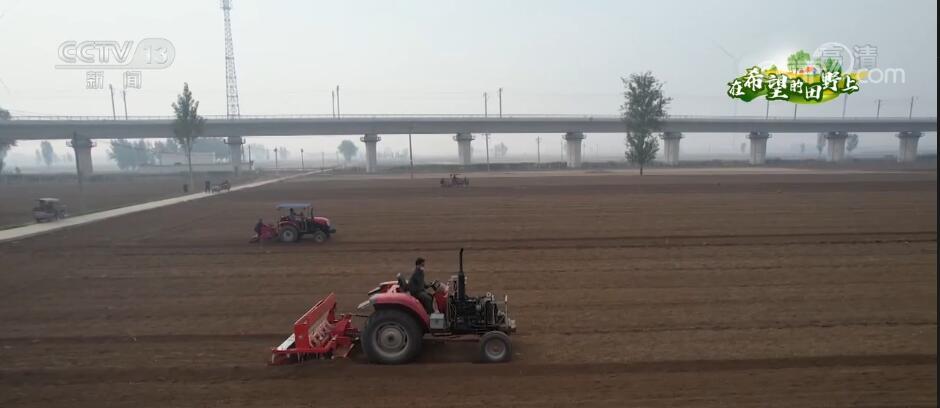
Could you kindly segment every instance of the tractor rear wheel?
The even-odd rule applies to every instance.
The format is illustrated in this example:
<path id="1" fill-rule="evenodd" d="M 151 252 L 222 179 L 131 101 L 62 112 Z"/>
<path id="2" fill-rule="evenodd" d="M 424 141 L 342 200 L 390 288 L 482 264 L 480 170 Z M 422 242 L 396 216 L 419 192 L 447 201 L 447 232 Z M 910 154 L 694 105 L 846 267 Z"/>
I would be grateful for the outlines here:
<path id="1" fill-rule="evenodd" d="M 316 231 L 311 235 L 314 242 L 320 244 L 320 243 L 324 243 L 328 238 L 327 234 L 321 230 L 317 230 L 319 231 Z"/>
<path id="2" fill-rule="evenodd" d="M 404 311 L 395 309 L 379 309 L 368 318 L 362 337 L 362 345 L 365 352 L 371 362 L 379 364 L 403 364 L 411 361 L 419 354 L 422 344 L 423 331 L 414 317 Z"/>
<path id="3" fill-rule="evenodd" d="M 484 363 L 496 363 L 509 361 L 512 355 L 511 344 L 509 336 L 502 332 L 496 331 L 492 331 L 484 334 L 481 338 L 479 343 L 480 353 L 480 360 Z"/>
<path id="4" fill-rule="evenodd" d="M 299 239 L 299 232 L 295 227 L 291 226 L 285 226 L 280 230 L 278 235 L 281 242 L 297 242 Z"/>

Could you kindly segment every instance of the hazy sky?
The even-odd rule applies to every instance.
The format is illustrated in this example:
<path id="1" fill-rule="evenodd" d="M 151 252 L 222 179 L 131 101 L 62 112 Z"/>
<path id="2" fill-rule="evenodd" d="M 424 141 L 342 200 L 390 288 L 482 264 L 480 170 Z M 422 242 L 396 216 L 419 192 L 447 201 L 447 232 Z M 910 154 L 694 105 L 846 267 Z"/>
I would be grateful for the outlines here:
<path id="1" fill-rule="evenodd" d="M 725 84 L 747 65 L 769 60 L 784 62 L 788 54 L 802 48 L 810 52 L 825 42 L 878 46 L 877 67 L 904 69 L 905 83 L 868 85 L 848 100 L 848 115 L 874 115 L 875 99 L 883 99 L 882 115 L 906 115 L 910 96 L 916 96 L 915 115 L 937 115 L 937 7 L 935 1 L 788 1 L 777 4 L 749 1 L 486 1 L 342 1 L 234 0 L 232 18 L 242 115 L 330 113 L 332 87 L 341 86 L 342 113 L 483 113 L 483 92 L 490 92 L 490 113 L 497 111 L 496 88 L 504 88 L 504 113 L 579 113 L 614 114 L 622 101 L 620 77 L 649 69 L 665 83 L 666 93 L 674 98 L 671 114 L 731 114 L 734 106 L 725 95 Z M 128 90 L 127 102 L 130 115 L 170 115 L 170 104 L 187 80 L 206 114 L 225 114 L 223 20 L 218 1 L 76 1 L 0 0 L 0 105 L 17 115 L 61 114 L 76 115 L 111 115 L 108 90 L 86 90 L 84 70 L 57 70 L 59 45 L 64 41 L 107 40 L 136 42 L 149 37 L 167 38 L 176 48 L 176 61 L 166 70 L 142 72 L 142 88 Z M 735 150 L 744 135 L 692 135 L 683 141 L 683 152 Z M 277 139 L 266 143 L 333 152 L 340 138 Z M 450 137 L 425 137 L 415 151 L 427 154 L 457 151 Z M 513 151 L 534 150 L 533 135 L 494 135 Z M 841 115 L 841 101 L 815 106 L 800 106 L 799 115 Z M 587 143 L 617 150 L 620 136 L 589 135 Z M 787 148 L 812 136 L 783 136 L 772 139 L 769 150 Z M 764 102 L 738 103 L 737 114 L 764 115 Z M 406 147 L 406 137 L 387 136 L 379 149 Z M 122 71 L 105 71 L 105 83 L 122 88 Z M 772 104 L 771 115 L 792 115 L 792 103 Z M 880 135 L 869 143 L 895 145 L 890 135 Z M 721 51 L 719 45 L 742 59 L 739 67 Z M 925 149 L 936 148 L 935 134 L 921 141 Z M 31 154 L 34 143 L 22 143 L 17 152 Z M 117 97 L 118 115 L 124 112 Z M 96 148 L 96 157 L 107 149 Z"/>

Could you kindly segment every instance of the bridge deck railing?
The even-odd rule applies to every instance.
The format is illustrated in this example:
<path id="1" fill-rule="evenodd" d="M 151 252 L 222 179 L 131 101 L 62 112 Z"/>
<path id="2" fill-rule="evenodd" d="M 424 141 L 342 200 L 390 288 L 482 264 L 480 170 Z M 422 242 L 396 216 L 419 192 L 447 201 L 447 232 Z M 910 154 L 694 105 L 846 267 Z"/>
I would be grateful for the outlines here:
<path id="1" fill-rule="evenodd" d="M 562 120 L 590 120 L 594 119 L 605 120 L 619 119 L 620 115 L 602 114 L 593 115 L 585 114 L 522 114 L 508 115 L 456 114 L 347 114 L 338 117 L 328 114 L 296 114 L 294 115 L 243 115 L 236 117 L 232 117 L 224 115 L 205 115 L 205 119 L 214 121 L 233 120 L 305 119 L 330 120 L 365 120 L 369 119 L 384 120 L 461 119 L 472 120 L 515 120 L 536 119 L 549 120 L 553 119 Z M 936 117 L 881 116 L 877 118 L 872 116 L 823 117 L 804 116 L 795 119 L 791 116 L 749 116 L 745 115 L 727 116 L 715 115 L 711 116 L 701 115 L 670 115 L 669 119 L 710 120 L 796 120 L 807 121 L 818 120 L 822 121 L 841 120 L 889 120 L 893 121 L 906 120 L 916 121 L 931 120 L 936 120 Z M 175 116 L 120 116 L 116 118 L 112 116 L 34 115 L 36 116 L 12 116 L 10 121 L 111 121 L 134 120 L 174 120 Z"/>

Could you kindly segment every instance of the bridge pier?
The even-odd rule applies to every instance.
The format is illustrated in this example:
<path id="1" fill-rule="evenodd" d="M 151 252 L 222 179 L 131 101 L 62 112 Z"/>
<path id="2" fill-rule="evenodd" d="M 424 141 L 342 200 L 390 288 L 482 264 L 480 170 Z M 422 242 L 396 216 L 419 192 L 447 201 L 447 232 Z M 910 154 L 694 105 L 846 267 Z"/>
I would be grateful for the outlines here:
<path id="1" fill-rule="evenodd" d="M 826 132 L 826 136 L 828 153 L 828 162 L 843 162 L 845 158 L 845 151 L 846 141 L 848 137 L 848 133 L 843 131 L 832 131 Z"/>
<path id="2" fill-rule="evenodd" d="M 766 161 L 766 149 L 767 141 L 770 137 L 769 132 L 750 132 L 747 137 L 750 141 L 750 164 L 755 165 L 763 165 Z"/>
<path id="3" fill-rule="evenodd" d="M 91 155 L 91 149 L 97 144 L 89 138 L 81 137 L 76 134 L 68 144 L 73 148 L 75 157 L 77 174 L 79 178 L 83 178 L 93 174 L 93 165 Z"/>
<path id="4" fill-rule="evenodd" d="M 460 163 L 465 166 L 472 164 L 472 148 L 471 143 L 474 139 L 474 136 L 470 133 L 459 133 L 453 138 L 458 144 L 458 154 Z"/>
<path id="5" fill-rule="evenodd" d="M 582 142 L 585 137 L 582 132 L 567 132 L 564 136 L 566 143 L 567 160 L 566 165 L 569 168 L 580 168 L 582 165 Z"/>
<path id="6" fill-rule="evenodd" d="M 923 136 L 923 132 L 912 131 L 905 131 L 897 134 L 899 141 L 899 145 L 898 162 L 903 163 L 913 162 L 916 161 L 918 141 Z"/>
<path id="7" fill-rule="evenodd" d="M 678 165 L 679 161 L 679 157 L 680 141 L 683 136 L 681 132 L 663 132 L 662 137 L 664 144 L 664 156 L 665 164 L 672 166 Z"/>
<path id="8" fill-rule="evenodd" d="M 365 134 L 360 140 L 366 145 L 366 173 L 375 173 L 377 170 L 377 150 L 376 152 L 377 142 L 382 139 L 376 134 Z"/>
<path id="9" fill-rule="evenodd" d="M 240 165 L 242 161 L 241 147 L 245 143 L 242 137 L 228 137 L 226 141 L 230 148 L 230 161 L 233 166 L 233 172 L 237 177 L 240 173 Z"/>

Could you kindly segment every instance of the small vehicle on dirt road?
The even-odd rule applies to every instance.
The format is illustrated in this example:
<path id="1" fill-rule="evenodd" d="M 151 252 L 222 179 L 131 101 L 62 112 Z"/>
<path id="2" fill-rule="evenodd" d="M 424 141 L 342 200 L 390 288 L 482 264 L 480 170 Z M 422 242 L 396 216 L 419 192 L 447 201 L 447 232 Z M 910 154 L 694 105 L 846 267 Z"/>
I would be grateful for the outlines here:
<path id="1" fill-rule="evenodd" d="M 447 188 L 454 187 L 469 187 L 470 183 L 469 178 L 465 177 L 459 177 L 459 174 L 452 174 L 447 178 L 441 178 L 440 183 L 441 187 Z"/>
<path id="2" fill-rule="evenodd" d="M 44 222 L 58 220 L 67 217 L 66 207 L 56 198 L 41 198 L 37 200 L 37 204 L 32 211 L 34 219 L 39 223 Z"/>
<path id="3" fill-rule="evenodd" d="M 515 321 L 508 317 L 508 296 L 499 302 L 491 292 L 481 296 L 469 296 L 466 291 L 466 279 L 463 269 L 463 249 L 460 249 L 460 271 L 447 283 L 435 281 L 425 289 L 433 293 L 434 312 L 428 314 L 418 299 L 410 294 L 405 280 L 399 275 L 396 281 L 385 282 L 368 292 L 369 298 L 358 306 L 358 310 L 372 313 L 356 315 L 368 318 L 361 330 L 354 325 L 352 314 L 336 314 L 336 296 L 331 294 L 319 302 L 295 322 L 293 334 L 280 345 L 272 349 L 271 364 L 289 364 L 311 359 L 326 359 L 347 356 L 356 345 L 360 343 L 369 361 L 379 364 L 401 364 L 410 362 L 420 354 L 424 341 L 478 341 L 479 361 L 490 363 L 510 361 L 512 353 L 509 335 L 516 331 Z"/>
<path id="4" fill-rule="evenodd" d="M 332 225 L 329 219 L 325 217 L 314 216 L 311 203 L 282 203 L 276 206 L 279 212 L 279 219 L 276 227 L 278 239 L 282 242 L 297 242 L 305 235 L 310 235 L 315 243 L 322 243 L 330 239 L 332 235 L 336 233 L 336 229 Z"/>

